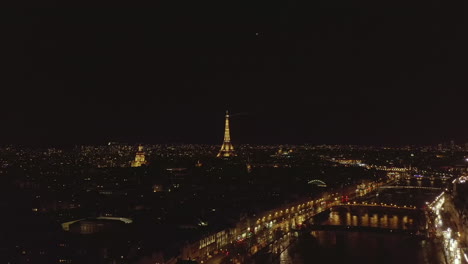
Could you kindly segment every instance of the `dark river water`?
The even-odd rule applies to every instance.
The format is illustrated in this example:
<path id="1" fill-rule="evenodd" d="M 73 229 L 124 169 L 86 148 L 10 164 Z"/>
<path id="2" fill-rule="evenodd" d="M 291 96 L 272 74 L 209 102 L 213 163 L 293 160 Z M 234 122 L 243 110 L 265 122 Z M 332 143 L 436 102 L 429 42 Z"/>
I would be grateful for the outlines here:
<path id="1" fill-rule="evenodd" d="M 414 237 L 402 234 L 388 234 L 364 232 L 330 231 L 313 231 L 310 235 L 298 239 L 296 243 L 286 249 L 275 262 L 285 264 L 300 264 L 325 263 L 329 264 L 358 263 L 400 264 L 407 263 L 417 264 L 421 263 L 444 263 L 443 257 L 435 244 L 431 242 Z"/>

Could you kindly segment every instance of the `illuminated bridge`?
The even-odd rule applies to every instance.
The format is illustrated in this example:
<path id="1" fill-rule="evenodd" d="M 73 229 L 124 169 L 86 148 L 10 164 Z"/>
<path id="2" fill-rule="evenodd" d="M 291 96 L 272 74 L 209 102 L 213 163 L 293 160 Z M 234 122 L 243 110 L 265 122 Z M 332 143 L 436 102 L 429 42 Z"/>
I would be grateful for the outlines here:
<path id="1" fill-rule="evenodd" d="M 423 235 L 426 233 L 424 228 L 425 224 L 425 220 L 423 211 L 412 205 L 402 205 L 378 203 L 369 203 L 363 202 L 361 203 L 354 202 L 350 203 L 345 203 L 334 205 L 328 210 L 304 222 L 304 224 L 298 227 L 298 231 L 304 232 L 317 231 L 351 231 L 366 232 L 389 233 L 415 235 Z"/>
<path id="2" fill-rule="evenodd" d="M 403 178 L 407 180 L 416 179 L 419 181 L 423 180 L 424 179 L 429 179 L 430 181 L 441 180 L 443 182 L 444 182 L 449 179 L 450 179 L 450 177 L 444 176 L 420 176 L 408 175 L 404 177 Z"/>
<path id="3" fill-rule="evenodd" d="M 421 236 L 425 236 L 425 233 L 418 230 L 408 229 L 395 228 L 395 229 L 391 228 L 387 228 L 367 226 L 340 225 L 311 225 L 304 228 L 305 230 L 310 231 L 339 231 L 362 232 L 367 232 L 384 233 L 403 234 Z"/>
<path id="4" fill-rule="evenodd" d="M 349 208 L 353 207 L 358 208 L 356 207 L 369 208 L 383 208 L 387 210 L 388 209 L 396 209 L 413 210 L 417 210 L 416 206 L 410 206 L 412 205 L 406 206 L 407 205 L 402 206 L 394 204 L 377 203 L 373 202 L 366 202 L 358 203 L 354 202 L 352 203 L 344 203 L 337 205 L 336 205 L 331 208 L 332 210 L 338 208 Z"/>
<path id="5" fill-rule="evenodd" d="M 412 205 L 400 205 L 380 203 L 362 202 L 350 202 L 348 203 L 336 203 L 332 204 L 325 210 L 301 221 L 296 221 L 296 225 L 291 228 L 292 233 L 284 233 L 266 248 L 266 251 L 258 256 L 268 256 L 271 258 L 260 263 L 276 263 L 281 262 L 281 256 L 290 245 L 296 241 L 292 234 L 296 232 L 297 237 L 319 236 L 319 232 L 366 232 L 386 234 L 400 234 L 422 238 L 427 236 L 424 213 L 423 211 Z"/>
<path id="6" fill-rule="evenodd" d="M 443 189 L 441 188 L 434 187 L 416 186 L 381 186 L 377 188 L 380 189 L 420 189 L 425 190 L 440 191 Z"/>
<path id="7" fill-rule="evenodd" d="M 322 181 L 317 179 L 313 179 L 313 180 L 308 181 L 308 184 L 315 185 L 319 187 L 327 187 L 326 183 Z"/>

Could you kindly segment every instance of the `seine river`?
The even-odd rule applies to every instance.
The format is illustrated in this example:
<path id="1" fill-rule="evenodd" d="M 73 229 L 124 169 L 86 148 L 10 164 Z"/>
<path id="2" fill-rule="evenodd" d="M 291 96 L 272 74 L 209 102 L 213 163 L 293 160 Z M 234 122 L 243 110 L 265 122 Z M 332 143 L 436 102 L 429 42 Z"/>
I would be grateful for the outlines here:
<path id="1" fill-rule="evenodd" d="M 364 232 L 328 231 L 313 231 L 309 237 L 302 238 L 284 251 L 280 256 L 279 263 L 284 264 L 301 264 L 324 263 L 333 264 L 354 263 L 364 264 L 366 263 L 393 264 L 414 263 L 412 264 L 432 263 L 436 264 L 444 263 L 443 256 L 433 243 L 413 237 L 401 234 L 388 234 Z"/>
<path id="2" fill-rule="evenodd" d="M 445 264 L 443 253 L 437 241 L 402 233 L 375 232 L 357 231 L 337 231 L 313 231 L 309 234 L 300 236 L 296 233 L 291 233 L 283 238 L 276 241 L 270 249 L 277 254 L 259 257 L 253 262 L 256 264 L 277 263 L 286 264 L 315 264 L 319 263 L 334 264 L 354 263 L 361 264 L 373 263 L 384 264 Z M 332 212 L 326 211 L 314 217 L 315 224 L 322 224 L 328 226 L 350 226 L 399 230 L 416 231 L 421 224 L 421 215 L 409 212 L 392 213 L 390 209 L 388 212 L 375 212 L 371 210 L 367 213 L 361 213 L 341 211 Z M 382 190 L 378 196 L 372 197 L 367 201 L 381 203 L 392 203 L 402 205 L 414 204 L 422 207 L 426 202 L 434 199 L 436 191 L 418 190 Z"/>
<path id="3" fill-rule="evenodd" d="M 370 263 L 389 264 L 402 264 L 406 263 L 417 264 L 444 264 L 445 260 L 442 251 L 433 240 L 400 233 L 353 231 L 313 231 L 309 234 L 301 236 L 294 232 L 275 244 L 274 251 L 281 254 L 277 258 L 255 262 L 259 264 L 273 263 L 290 264 L 311 264 L 321 263 L 334 264 L 353 263 L 364 264 Z M 339 225 L 370 227 L 416 231 L 418 221 L 414 214 L 403 214 L 399 215 L 368 213 L 357 215 L 347 212 L 325 212 L 316 221 L 328 226 Z"/>
<path id="4" fill-rule="evenodd" d="M 282 252 L 274 262 L 284 264 L 304 264 L 321 263 L 334 264 L 353 263 L 365 264 L 369 263 L 390 264 L 401 264 L 405 263 L 420 264 L 441 264 L 445 263 L 443 254 L 434 241 L 405 234 L 346 231 L 313 231 L 308 235 L 297 237 L 293 234 L 289 241 L 293 241 L 289 247 L 287 242 L 278 246 Z M 331 212 L 318 222 L 327 225 L 343 225 L 415 230 L 417 221 L 414 215 L 369 214 L 357 215 L 347 212 Z"/>

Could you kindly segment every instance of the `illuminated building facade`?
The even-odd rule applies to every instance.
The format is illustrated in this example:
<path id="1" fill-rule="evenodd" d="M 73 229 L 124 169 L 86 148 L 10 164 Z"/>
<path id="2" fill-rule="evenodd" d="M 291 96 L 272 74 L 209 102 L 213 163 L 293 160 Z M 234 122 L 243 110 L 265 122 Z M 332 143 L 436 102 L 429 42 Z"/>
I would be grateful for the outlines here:
<path id="1" fill-rule="evenodd" d="M 138 146 L 138 150 L 136 154 L 135 159 L 131 164 L 131 167 L 139 167 L 143 165 L 147 165 L 147 162 L 145 158 L 145 153 L 143 149 L 143 146 L 139 145 L 141 146 Z"/>
<path id="2" fill-rule="evenodd" d="M 218 154 L 217 153 L 217 157 L 231 157 L 236 156 L 233 145 L 231 143 L 230 136 L 229 119 L 229 115 L 228 111 L 226 111 L 225 122 L 225 127 L 224 140 L 220 150 Z"/>

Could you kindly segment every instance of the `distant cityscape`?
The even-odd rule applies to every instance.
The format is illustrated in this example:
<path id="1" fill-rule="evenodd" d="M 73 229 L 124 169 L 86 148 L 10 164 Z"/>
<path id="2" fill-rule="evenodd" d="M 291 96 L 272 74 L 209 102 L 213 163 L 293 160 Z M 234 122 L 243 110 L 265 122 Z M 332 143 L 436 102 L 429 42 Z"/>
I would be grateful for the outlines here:
<path id="1" fill-rule="evenodd" d="M 468 238 L 465 234 L 467 220 L 465 191 L 468 172 L 468 144 L 457 144 L 453 141 L 432 146 L 403 146 L 399 147 L 339 145 L 268 145 L 232 144 L 229 126 L 229 116 L 227 112 L 223 146 L 189 144 L 139 145 L 111 142 L 98 146 L 77 146 L 67 149 L 6 146 L 0 148 L 1 209 L 4 213 L 0 252 L 3 263 L 277 263 L 288 250 L 301 242 L 308 233 L 325 234 L 330 226 L 339 229 L 345 221 L 347 228 L 358 228 L 358 232 L 387 230 L 407 233 L 429 241 L 438 255 L 448 263 L 462 263 Z M 349 219 L 357 217 L 361 220 L 342 220 L 339 208 L 346 208 Z M 383 225 L 380 214 L 393 214 L 395 219 Z M 323 215 L 330 215 L 329 225 L 317 224 Z M 374 226 L 368 218 L 372 212 L 376 218 Z M 449 208 L 441 215 L 440 211 L 442 207 Z"/>
<path id="2" fill-rule="evenodd" d="M 0 250 L 3 263 L 139 263 L 276 263 L 285 258 L 291 263 L 307 263 L 307 253 L 313 246 L 301 253 L 301 245 L 307 245 L 310 234 L 317 242 L 331 235 L 335 240 L 342 229 L 355 232 L 394 232 L 425 240 L 430 246 L 415 249 L 447 263 L 462 263 L 468 239 L 465 233 L 468 216 L 467 212 L 468 144 L 459 145 L 452 141 L 431 146 L 404 146 L 398 147 L 342 145 L 269 145 L 231 144 L 229 115 L 226 111 L 223 142 L 221 146 L 189 144 L 139 145 L 111 142 L 98 146 L 77 146 L 67 149 L 6 146 L 0 148 L 1 211 L 5 212 Z"/>

